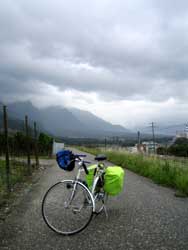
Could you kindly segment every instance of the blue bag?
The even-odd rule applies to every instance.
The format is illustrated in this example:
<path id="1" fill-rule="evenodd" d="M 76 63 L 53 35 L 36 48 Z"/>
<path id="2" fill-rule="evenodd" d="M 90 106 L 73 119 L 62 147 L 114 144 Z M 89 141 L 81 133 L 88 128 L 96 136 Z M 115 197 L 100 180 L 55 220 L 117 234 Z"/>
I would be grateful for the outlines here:
<path id="1" fill-rule="evenodd" d="M 68 171 L 72 171 L 74 169 L 75 165 L 75 158 L 73 153 L 71 152 L 73 151 L 67 150 L 63 150 L 59 151 L 56 155 L 56 160 L 60 168 L 61 168 Z"/>

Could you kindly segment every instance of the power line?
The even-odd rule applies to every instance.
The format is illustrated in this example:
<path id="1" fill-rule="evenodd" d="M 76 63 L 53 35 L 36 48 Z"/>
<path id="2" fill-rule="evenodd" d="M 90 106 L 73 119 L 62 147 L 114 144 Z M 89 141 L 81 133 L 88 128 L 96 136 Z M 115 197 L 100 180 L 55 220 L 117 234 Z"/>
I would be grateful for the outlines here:
<path id="1" fill-rule="evenodd" d="M 140 138 L 140 131 L 137 132 L 138 140 L 138 146 L 140 146 L 140 141 L 141 143 Z"/>
<path id="2" fill-rule="evenodd" d="M 184 127 L 186 125 L 182 124 L 179 124 L 175 125 L 171 125 L 167 127 L 160 127 L 160 130 L 164 130 L 178 127 Z"/>

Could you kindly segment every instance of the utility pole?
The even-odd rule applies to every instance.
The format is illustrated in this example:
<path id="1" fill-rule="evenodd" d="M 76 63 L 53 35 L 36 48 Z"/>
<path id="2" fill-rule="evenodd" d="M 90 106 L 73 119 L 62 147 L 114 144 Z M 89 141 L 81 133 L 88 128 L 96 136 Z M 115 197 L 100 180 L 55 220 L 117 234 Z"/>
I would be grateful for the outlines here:
<path id="1" fill-rule="evenodd" d="M 137 132 L 137 138 L 138 136 L 137 140 L 138 138 L 138 144 L 137 149 L 139 153 L 140 151 L 140 143 L 141 145 L 140 140 L 140 131 Z"/>
<path id="2" fill-rule="evenodd" d="M 113 146 L 111 147 L 115 148 L 115 136 L 113 136 L 112 140 L 112 144 Z"/>
<path id="3" fill-rule="evenodd" d="M 120 137 L 116 136 L 116 140 L 117 148 L 119 148 L 119 138 Z"/>
<path id="4" fill-rule="evenodd" d="M 105 152 L 106 150 L 107 144 L 107 140 L 105 136 Z"/>
<path id="5" fill-rule="evenodd" d="M 156 152 L 155 147 L 155 130 L 154 132 L 155 126 L 153 121 L 151 124 L 152 131 L 153 143 L 154 154 Z"/>
<path id="6" fill-rule="evenodd" d="M 4 132 L 5 140 L 6 160 L 6 177 L 7 189 L 8 193 L 11 191 L 10 186 L 10 167 L 9 152 L 8 134 L 8 124 L 7 111 L 7 107 L 5 106 L 3 106 L 3 111 L 4 127 Z"/>
<path id="7" fill-rule="evenodd" d="M 188 123 L 186 123 L 185 126 L 185 135 L 187 139 L 188 137 Z"/>
<path id="8" fill-rule="evenodd" d="M 34 133 L 35 147 L 35 153 L 36 165 L 37 169 L 39 167 L 39 163 L 38 150 L 38 146 L 37 135 L 37 131 L 36 122 L 34 122 Z"/>

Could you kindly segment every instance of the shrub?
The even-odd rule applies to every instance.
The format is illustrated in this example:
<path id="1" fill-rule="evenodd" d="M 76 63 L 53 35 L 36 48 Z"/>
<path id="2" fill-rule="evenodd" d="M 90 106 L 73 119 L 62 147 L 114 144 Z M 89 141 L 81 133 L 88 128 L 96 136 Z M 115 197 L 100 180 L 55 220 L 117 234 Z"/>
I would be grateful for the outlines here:
<path id="1" fill-rule="evenodd" d="M 172 160 L 164 159 L 159 159 L 154 156 L 145 156 L 141 154 L 132 154 L 127 152 L 111 151 L 102 152 L 100 149 L 92 148 L 86 148 L 82 147 L 81 150 L 88 152 L 92 154 L 105 153 L 107 156 L 109 161 L 115 164 L 115 165 L 119 165 L 141 175 L 150 178 L 156 183 L 171 187 L 176 188 L 188 196 L 188 166 L 184 165 L 182 168 L 182 162 L 176 162 L 175 164 Z"/>

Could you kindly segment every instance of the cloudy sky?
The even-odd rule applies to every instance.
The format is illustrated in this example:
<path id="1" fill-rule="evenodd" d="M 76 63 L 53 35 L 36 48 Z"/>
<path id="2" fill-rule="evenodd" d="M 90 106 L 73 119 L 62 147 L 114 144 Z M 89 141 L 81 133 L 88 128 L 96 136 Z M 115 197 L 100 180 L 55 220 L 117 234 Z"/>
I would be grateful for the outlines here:
<path id="1" fill-rule="evenodd" d="M 188 121 L 188 0 L 162 0 L 97 0 L 93 1 L 79 0 L 34 0 L 30 1 L 20 0 L 0 0 L 0 100 L 6 102 L 21 100 L 31 100 L 35 106 L 42 107 L 53 105 L 71 106 L 90 111 L 99 116 L 113 123 L 118 123 L 130 128 L 144 126 L 153 121 L 159 124 L 183 123 Z"/>

